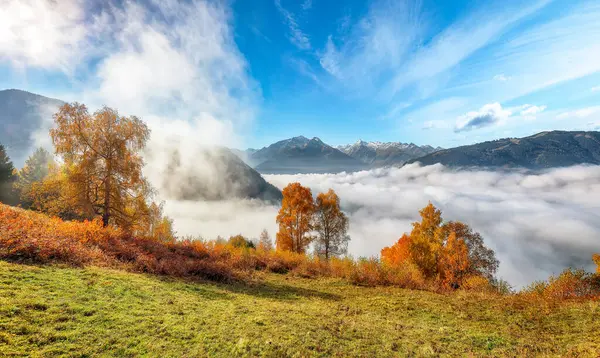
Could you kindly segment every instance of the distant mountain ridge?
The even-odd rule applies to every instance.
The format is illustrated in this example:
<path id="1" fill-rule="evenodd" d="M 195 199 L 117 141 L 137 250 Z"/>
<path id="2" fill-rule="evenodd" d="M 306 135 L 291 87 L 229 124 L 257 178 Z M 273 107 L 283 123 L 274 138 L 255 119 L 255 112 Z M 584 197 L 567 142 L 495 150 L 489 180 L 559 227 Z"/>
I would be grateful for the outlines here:
<path id="1" fill-rule="evenodd" d="M 366 165 L 358 160 L 325 143 L 316 137 L 309 139 L 303 136 L 299 136 L 280 141 L 258 150 L 247 152 L 248 156 L 248 161 L 255 164 L 255 169 L 261 173 L 270 174 L 324 173 L 335 173 L 345 171 L 356 171 L 366 169 Z"/>
<path id="2" fill-rule="evenodd" d="M 49 129 L 49 125 L 52 121 L 52 116 L 55 111 L 65 103 L 60 100 L 46 97 L 25 91 L 14 89 L 9 89 L 5 90 L 0 90 L 0 141 L 7 149 L 8 154 L 17 166 L 22 165 L 29 154 L 28 150 L 32 149 L 36 140 L 35 136 L 38 131 L 43 131 Z"/>
<path id="3" fill-rule="evenodd" d="M 435 148 L 429 145 L 419 146 L 413 143 L 389 142 L 367 142 L 360 140 L 352 144 L 337 146 L 337 149 L 362 162 L 372 167 L 377 167 L 402 164 L 406 161 L 426 155 L 442 149 L 441 147 Z"/>
<path id="4" fill-rule="evenodd" d="M 165 168 L 160 187 L 161 192 L 168 197 L 179 200 L 204 200 L 215 201 L 240 198 L 259 199 L 270 202 L 277 202 L 282 200 L 282 194 L 280 190 L 268 182 L 255 170 L 246 164 L 228 148 L 220 147 L 211 147 L 197 150 L 194 154 L 195 161 L 192 165 L 183 161 L 179 152 L 175 150 L 170 153 L 167 168 Z"/>
<path id="5" fill-rule="evenodd" d="M 451 167 L 519 167 L 533 169 L 541 169 L 557 167 L 563 167 L 581 164 L 600 164 L 600 132 L 594 131 L 560 131 L 547 131 L 523 138 L 506 138 L 448 149 L 441 150 L 416 159 L 412 159 L 407 163 L 419 162 L 423 165 L 430 165 L 438 163 Z"/>

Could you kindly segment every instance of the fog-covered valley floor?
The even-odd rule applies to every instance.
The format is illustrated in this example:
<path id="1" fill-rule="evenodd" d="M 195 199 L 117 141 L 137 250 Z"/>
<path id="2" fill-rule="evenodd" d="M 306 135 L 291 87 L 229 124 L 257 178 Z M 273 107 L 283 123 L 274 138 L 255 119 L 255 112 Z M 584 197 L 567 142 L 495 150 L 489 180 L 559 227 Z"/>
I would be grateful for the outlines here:
<path id="1" fill-rule="evenodd" d="M 468 224 L 483 235 L 487 245 L 495 250 L 500 263 L 499 276 L 517 287 L 545 278 L 569 266 L 592 268 L 591 253 L 600 251 L 600 166 L 578 166 L 535 173 L 520 171 L 454 171 L 439 165 L 423 167 L 411 165 L 401 168 L 388 168 L 354 173 L 285 175 L 268 175 L 264 178 L 281 189 L 290 182 L 297 181 L 311 188 L 314 194 L 332 188 L 339 194 L 343 209 L 349 214 L 351 240 L 348 252 L 355 256 L 376 256 L 384 246 L 392 245 L 404 232 L 410 231 L 412 222 L 418 219 L 418 211 L 430 201 L 441 209 L 445 220 L 459 220 Z M 218 235 L 225 237 L 240 233 L 249 237 L 257 237 L 264 227 L 274 238 L 277 226 L 275 220 L 278 207 L 263 204 L 257 201 L 242 200 L 201 202 L 167 200 L 165 210 L 175 221 L 175 228 L 179 235 L 199 235 L 207 239 L 213 239 Z"/>

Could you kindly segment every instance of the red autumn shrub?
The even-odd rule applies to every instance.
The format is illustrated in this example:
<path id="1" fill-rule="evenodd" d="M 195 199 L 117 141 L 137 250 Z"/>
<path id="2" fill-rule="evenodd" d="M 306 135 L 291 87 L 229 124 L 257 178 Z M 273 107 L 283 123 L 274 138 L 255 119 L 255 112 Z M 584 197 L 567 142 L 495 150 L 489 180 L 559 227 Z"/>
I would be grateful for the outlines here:
<path id="1" fill-rule="evenodd" d="M 596 275 L 588 273 L 583 270 L 567 269 L 557 276 L 552 276 L 546 281 L 537 281 L 528 286 L 520 292 L 520 295 L 526 298 L 537 299 L 556 300 L 581 299 L 596 299 L 600 298 L 600 278 Z"/>
<path id="2" fill-rule="evenodd" d="M 227 281 L 245 276 L 243 271 L 249 269 L 243 264 L 233 265 L 227 260 L 232 255 L 207 246 L 200 242 L 182 241 L 177 243 L 160 241 L 150 238 L 128 236 L 119 230 L 109 227 L 103 228 L 99 221 L 66 221 L 30 211 L 0 205 L 0 259 L 22 262 L 41 263 L 60 262 L 78 266 L 88 264 L 125 268 L 136 271 L 175 276 L 195 276 L 212 280 Z"/>

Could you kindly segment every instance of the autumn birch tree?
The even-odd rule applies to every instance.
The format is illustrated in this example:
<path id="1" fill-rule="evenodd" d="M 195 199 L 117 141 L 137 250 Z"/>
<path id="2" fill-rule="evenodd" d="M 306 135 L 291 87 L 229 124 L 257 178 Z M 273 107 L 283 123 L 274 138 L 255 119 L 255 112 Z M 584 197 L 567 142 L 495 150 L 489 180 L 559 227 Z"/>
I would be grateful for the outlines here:
<path id="1" fill-rule="evenodd" d="M 309 234 L 313 228 L 312 223 L 312 217 L 315 210 L 315 206 L 310 188 L 303 187 L 300 183 L 291 183 L 282 190 L 283 196 L 282 205 L 277 217 L 277 222 L 279 225 L 279 230 L 276 236 L 276 244 L 277 250 L 290 251 L 299 253 L 303 253 L 314 238 Z"/>
<path id="2" fill-rule="evenodd" d="M 50 131 L 56 153 L 63 159 L 69 182 L 76 188 L 77 202 L 87 214 L 101 216 L 103 225 L 107 226 L 111 223 L 127 228 L 137 218 L 138 212 L 137 207 L 145 205 L 150 188 L 142 173 L 143 162 L 140 151 L 144 148 L 150 132 L 145 123 L 135 116 L 127 117 L 120 116 L 116 110 L 104 107 L 91 115 L 85 105 L 75 103 L 63 105 L 54 116 L 56 127 Z"/>
<path id="3" fill-rule="evenodd" d="M 262 232 L 261 232 L 257 247 L 260 250 L 266 251 L 270 251 L 273 250 L 273 244 L 269 235 L 268 231 L 264 228 Z"/>
<path id="4" fill-rule="evenodd" d="M 318 235 L 316 241 L 315 251 L 319 256 L 323 257 L 327 260 L 332 256 L 339 256 L 347 253 L 348 242 L 350 238 L 347 234 L 349 225 L 347 216 L 340 210 L 340 199 L 331 188 L 327 193 L 319 193 L 316 199 L 316 205 L 314 217 L 314 228 Z"/>

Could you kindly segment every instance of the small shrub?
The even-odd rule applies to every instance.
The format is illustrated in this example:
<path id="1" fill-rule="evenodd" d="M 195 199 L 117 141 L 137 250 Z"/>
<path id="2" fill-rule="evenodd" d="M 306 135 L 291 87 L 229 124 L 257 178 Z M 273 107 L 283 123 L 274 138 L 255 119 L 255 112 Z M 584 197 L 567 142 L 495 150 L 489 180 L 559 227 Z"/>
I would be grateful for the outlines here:
<path id="1" fill-rule="evenodd" d="M 492 286 L 487 278 L 480 276 L 469 276 L 464 279 L 462 284 L 461 289 L 469 291 L 482 292 L 488 292 L 493 290 Z"/>
<path id="2" fill-rule="evenodd" d="M 521 291 L 520 294 L 526 297 L 558 301 L 572 299 L 581 299 L 600 298 L 600 279 L 595 275 L 588 273 L 583 270 L 570 268 L 564 271 L 559 276 L 552 276 L 546 281 L 537 281 L 531 284 Z"/>

